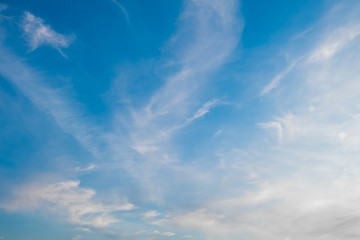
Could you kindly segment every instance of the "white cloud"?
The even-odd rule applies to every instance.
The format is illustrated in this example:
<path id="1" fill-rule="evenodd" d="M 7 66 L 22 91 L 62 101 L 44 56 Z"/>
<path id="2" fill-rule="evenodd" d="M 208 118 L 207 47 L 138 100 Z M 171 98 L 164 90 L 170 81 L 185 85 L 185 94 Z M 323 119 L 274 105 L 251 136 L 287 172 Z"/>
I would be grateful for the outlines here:
<path id="1" fill-rule="evenodd" d="M 142 142 L 141 144 L 140 142 L 141 146 L 140 144 L 139 146 L 139 142 L 138 145 L 133 146 L 133 149 L 142 154 L 145 154 L 149 152 L 154 152 L 159 150 L 159 148 L 155 146 L 147 145 L 145 144 L 147 143 Z M 151 142 L 150 144 L 152 144 Z"/>
<path id="2" fill-rule="evenodd" d="M 54 211 L 59 214 L 65 214 L 73 224 L 87 225 L 100 228 L 105 227 L 112 223 L 120 221 L 110 214 L 117 211 L 126 211 L 134 209 L 134 205 L 126 202 L 106 205 L 94 199 L 96 192 L 92 189 L 80 187 L 80 181 L 68 181 L 51 184 L 39 183 L 37 182 L 23 185 L 13 189 L 13 195 L 10 200 L 1 203 L 0 207 L 8 211 L 22 211 L 34 209 Z"/>
<path id="3" fill-rule="evenodd" d="M 162 232 L 155 230 L 154 233 L 158 235 L 167 236 L 174 236 L 175 234 L 176 233 L 168 232 Z"/>
<path id="4" fill-rule="evenodd" d="M 327 60 L 331 58 L 341 50 L 344 46 L 352 41 L 358 37 L 360 33 L 360 26 L 358 25 L 353 25 L 355 26 L 340 27 L 334 30 L 330 35 L 326 36 L 326 39 L 318 46 L 316 48 L 311 54 L 308 60 L 311 62 Z"/>
<path id="5" fill-rule="evenodd" d="M 174 225 L 186 229 L 194 229 L 219 239 L 237 239 L 241 236 L 251 236 L 255 239 L 267 239 L 271 240 L 282 239 L 307 239 L 311 240 L 322 239 L 332 240 L 341 239 L 356 239 L 360 231 L 357 227 L 360 220 L 360 212 L 357 206 L 360 196 L 355 190 L 360 186 L 359 176 L 355 181 L 348 176 L 344 175 L 327 183 L 314 183 L 314 179 L 304 180 L 300 174 L 291 181 L 283 179 L 275 183 L 269 183 L 265 182 L 259 183 L 257 190 L 249 191 L 243 196 L 236 199 L 226 199 L 222 201 L 207 203 L 206 209 L 201 209 L 182 215 L 176 215 L 169 219 L 164 219 L 162 226 Z"/>
<path id="6" fill-rule="evenodd" d="M 187 118 L 184 124 L 185 125 L 187 125 L 199 118 L 200 118 L 207 114 L 211 109 L 220 104 L 219 100 L 215 99 L 214 99 L 210 101 L 209 101 L 204 104 L 196 111 L 194 115 L 189 118 Z"/>
<path id="7" fill-rule="evenodd" d="M 306 237 L 308 239 L 354 239 L 350 236 L 355 236 L 359 234 L 359 230 L 355 227 L 360 218 L 360 213 L 356 206 L 360 196 L 352 191 L 359 186 L 359 182 L 343 182 L 339 185 L 338 179 L 322 187 L 322 184 L 315 184 L 311 181 L 307 182 L 294 180 L 290 183 L 279 183 L 272 185 L 268 185 L 259 189 L 259 191 L 247 196 L 248 200 L 253 199 L 255 204 L 257 197 L 267 191 L 267 202 L 279 198 L 279 202 L 273 202 L 270 206 L 262 207 L 257 211 L 250 214 L 244 218 L 244 223 L 258 225 L 259 227 L 258 234 L 262 235 L 282 237 L 290 237 L 296 239 L 301 239 Z M 274 224 L 269 225 L 270 222 Z"/>
<path id="8" fill-rule="evenodd" d="M 353 41 L 358 32 L 357 25 L 348 24 L 346 28 L 340 27 L 329 32 L 330 37 L 321 37 L 325 39 L 335 37 L 347 40 L 342 40 L 341 48 L 336 50 L 336 55 L 329 56 L 326 61 L 316 64 L 305 59 L 305 61 L 298 63 L 296 68 L 293 69 L 294 75 L 301 76 L 296 84 L 300 86 L 296 89 L 292 89 L 292 95 L 285 92 L 278 97 L 282 102 L 290 101 L 294 101 L 294 96 L 301 96 L 292 108 L 287 111 L 292 113 L 275 115 L 272 121 L 259 124 L 261 127 L 275 130 L 279 139 L 282 143 L 289 142 L 305 141 L 320 144 L 328 144 L 333 149 L 338 149 L 342 151 L 345 149 L 351 150 L 355 150 L 360 148 L 360 138 L 357 137 L 360 130 L 358 126 L 359 119 L 358 108 L 358 104 L 359 98 L 357 93 L 359 72 L 357 62 L 360 59 L 352 53 L 360 48 L 358 41 Z"/>
<path id="9" fill-rule="evenodd" d="M 88 165 L 89 166 L 83 168 L 79 167 L 76 167 L 75 170 L 77 172 L 87 172 L 95 169 L 97 167 L 93 164 L 92 164 Z"/>
<path id="10" fill-rule="evenodd" d="M 44 21 L 40 18 L 35 16 L 29 12 L 25 12 L 22 24 L 22 27 L 25 34 L 27 40 L 32 50 L 36 50 L 35 49 L 42 45 L 47 45 L 52 47 L 56 49 L 63 55 L 61 48 L 67 48 L 72 43 L 74 39 L 74 35 L 68 36 L 64 35 L 57 32 L 51 29 L 49 25 L 44 24 Z"/>
<path id="11" fill-rule="evenodd" d="M 150 211 L 146 212 L 143 214 L 145 218 L 151 218 L 156 217 L 160 215 L 158 212 L 153 210 L 154 211 Z"/>
<path id="12" fill-rule="evenodd" d="M 226 216 L 226 215 L 209 212 L 207 209 L 200 209 L 193 212 L 191 212 L 187 214 L 174 216 L 172 219 L 168 220 L 168 223 L 171 223 L 180 226 L 180 227 L 197 229 L 202 231 L 209 232 L 215 232 L 224 231 L 226 227 L 222 222 L 222 218 L 223 220 Z"/>
<path id="13" fill-rule="evenodd" d="M 152 98 L 149 104 L 146 108 L 149 117 L 153 117 L 171 114 L 180 109 L 181 113 L 188 114 L 188 109 L 185 108 L 189 100 L 197 96 L 196 91 L 202 90 L 196 88 L 210 76 L 206 76 L 213 72 L 225 63 L 238 42 L 241 29 L 242 29 L 236 16 L 237 6 L 237 1 L 232 0 L 225 3 L 220 1 L 187 1 L 184 12 L 180 15 L 180 27 L 177 34 L 174 35 L 168 45 L 176 47 L 175 51 L 179 57 L 180 70 L 166 80 L 165 84 Z M 181 114 L 179 117 L 187 117 Z M 182 45 L 178 46 L 179 42 Z"/>
<path id="14" fill-rule="evenodd" d="M 259 126 L 265 129 L 274 129 L 276 131 L 278 140 L 281 141 L 283 137 L 283 129 L 281 123 L 276 121 L 272 121 L 274 122 L 259 123 Z"/>
<path id="15" fill-rule="evenodd" d="M 272 90 L 278 86 L 281 80 L 287 76 L 290 71 L 294 68 L 295 64 L 295 62 L 293 62 L 290 66 L 283 71 L 278 74 L 271 80 L 269 84 L 264 87 L 260 95 L 265 95 L 267 94 Z"/>
<path id="16" fill-rule="evenodd" d="M 309 120 L 309 119 L 298 116 L 294 116 L 291 112 L 287 114 L 280 117 L 276 117 L 273 121 L 261 123 L 257 124 L 262 128 L 276 131 L 275 132 L 279 143 L 285 142 L 290 142 L 299 137 L 305 136 L 311 132 L 310 128 L 314 127 L 312 123 Z"/>
<path id="17" fill-rule="evenodd" d="M 75 230 L 87 232 L 91 232 L 91 229 L 83 227 L 76 227 Z"/>

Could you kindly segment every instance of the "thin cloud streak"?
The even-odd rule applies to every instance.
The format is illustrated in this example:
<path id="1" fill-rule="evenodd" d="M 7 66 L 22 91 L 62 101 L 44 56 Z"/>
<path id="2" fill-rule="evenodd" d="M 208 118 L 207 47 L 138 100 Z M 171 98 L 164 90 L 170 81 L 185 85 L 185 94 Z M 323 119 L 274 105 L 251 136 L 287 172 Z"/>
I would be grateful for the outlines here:
<path id="1" fill-rule="evenodd" d="M 128 23 L 130 22 L 129 14 L 128 13 L 123 5 L 121 4 L 116 0 L 110 0 L 117 5 L 120 9 L 125 17 Z"/>
<path id="2" fill-rule="evenodd" d="M 36 106 L 41 110 L 49 114 L 63 131 L 73 136 L 81 145 L 95 156 L 99 156 L 97 141 L 94 137 L 95 135 L 96 127 L 86 122 L 85 118 L 77 106 L 74 100 L 66 96 L 65 92 L 46 86 L 43 81 L 44 77 L 42 74 L 34 70 L 21 59 L 17 57 L 5 49 L 4 47 L 0 46 L 0 74 L 11 82 Z"/>
<path id="3" fill-rule="evenodd" d="M 267 94 L 278 86 L 281 80 L 285 78 L 288 74 L 294 67 L 295 66 L 295 62 L 294 61 L 291 65 L 284 70 L 279 73 L 271 80 L 269 84 L 264 87 L 260 94 L 262 96 Z"/>
<path id="4" fill-rule="evenodd" d="M 209 113 L 211 109 L 220 104 L 220 102 L 216 99 L 209 101 L 202 105 L 200 109 L 197 110 L 195 114 L 191 117 L 186 119 L 185 124 L 186 125 L 187 125 L 196 120 L 204 116 L 208 113 Z"/>

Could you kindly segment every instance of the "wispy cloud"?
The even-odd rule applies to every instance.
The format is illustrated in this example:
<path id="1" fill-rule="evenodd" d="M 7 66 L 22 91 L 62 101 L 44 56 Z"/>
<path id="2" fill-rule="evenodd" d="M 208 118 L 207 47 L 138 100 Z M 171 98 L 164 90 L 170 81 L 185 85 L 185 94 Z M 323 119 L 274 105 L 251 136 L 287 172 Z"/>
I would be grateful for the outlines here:
<path id="1" fill-rule="evenodd" d="M 31 68 L 23 59 L 19 58 L 0 45 L 0 74 L 11 82 L 39 109 L 45 113 L 49 114 L 63 131 L 71 135 L 90 152 L 96 156 L 98 156 L 97 141 L 93 138 L 96 127 L 89 123 L 82 112 L 81 107 L 69 93 L 60 88 L 55 89 L 49 86 L 44 83 L 44 74 Z"/>
<path id="2" fill-rule="evenodd" d="M 61 55 L 66 56 L 61 49 L 66 48 L 72 43 L 74 39 L 74 35 L 64 35 L 59 33 L 55 31 L 48 25 L 44 23 L 43 19 L 39 18 L 28 12 L 25 12 L 23 18 L 22 27 L 26 38 L 32 51 L 39 47 L 43 45 L 51 46 L 59 51 Z"/>
<path id="3" fill-rule="evenodd" d="M 117 5 L 120 9 L 124 15 L 128 23 L 129 21 L 130 23 L 130 20 L 129 15 L 127 11 L 123 5 L 118 2 L 120 1 L 114 0 L 110 0 Z"/>
<path id="4" fill-rule="evenodd" d="M 156 230 L 155 229 L 154 234 L 165 236 L 173 236 L 176 234 L 172 232 L 161 232 Z"/>
<path id="5" fill-rule="evenodd" d="M 241 21 L 237 18 L 238 2 L 232 0 L 227 2 L 215 1 L 185 1 L 183 11 L 180 15 L 177 25 L 178 29 L 164 47 L 164 51 L 170 52 L 173 58 L 161 61 L 171 65 L 169 69 L 176 69 L 167 72 L 164 83 L 150 98 L 143 106 L 131 108 L 131 117 L 125 121 L 126 128 L 129 133 L 130 140 L 132 148 L 139 154 L 132 160 L 127 161 L 125 168 L 137 179 L 143 184 L 143 188 L 148 191 L 148 198 L 161 203 L 163 195 L 163 179 L 155 172 L 167 166 L 172 171 L 179 162 L 175 153 L 171 149 L 172 138 L 176 132 L 198 119 L 205 116 L 213 107 L 223 104 L 218 99 L 207 102 L 202 99 L 208 94 L 204 85 L 214 80 L 212 74 L 226 64 L 238 43 L 242 27 Z M 118 145 L 110 143 L 115 149 Z M 207 99 L 215 99 L 210 95 Z"/>
<path id="6" fill-rule="evenodd" d="M 294 62 L 288 66 L 285 70 L 279 73 L 271 80 L 269 84 L 265 86 L 261 92 L 260 96 L 268 94 L 269 92 L 278 86 L 281 80 L 287 76 L 290 71 L 294 68 L 295 64 L 295 62 Z"/>
<path id="7" fill-rule="evenodd" d="M 179 19 L 179 27 L 178 31 L 168 43 L 168 47 L 169 51 L 173 51 L 178 58 L 174 60 L 180 70 L 173 73 L 166 79 L 165 83 L 151 98 L 148 104 L 143 108 L 132 111 L 133 122 L 132 131 L 132 140 L 135 146 L 149 146 L 145 149 L 161 149 L 164 143 L 179 126 L 184 126 L 208 113 L 210 109 L 218 104 L 218 100 L 214 100 L 206 103 L 201 107 L 194 103 L 199 101 L 198 97 L 202 92 L 200 86 L 211 79 L 210 75 L 226 62 L 232 51 L 238 43 L 241 29 L 241 25 L 239 21 L 236 17 L 237 1 L 229 1 L 225 3 L 217 1 L 186 1 L 185 8 Z M 189 39 L 189 32 L 191 36 Z"/>
<path id="8" fill-rule="evenodd" d="M 276 132 L 278 140 L 281 141 L 283 137 L 283 128 L 280 122 L 276 121 L 272 121 L 274 122 L 259 123 L 259 126 L 265 129 L 274 129 Z"/>
<path id="9" fill-rule="evenodd" d="M 153 210 L 154 211 L 150 211 L 146 212 L 143 214 L 145 218 L 151 218 L 156 217 L 160 215 L 157 211 Z"/>
<path id="10" fill-rule="evenodd" d="M 317 26 L 308 33 L 309 39 L 318 31 L 320 41 L 314 43 L 312 50 L 303 54 L 304 60 L 297 63 L 292 70 L 294 75 L 298 77 L 297 88 L 292 88 L 290 92 L 285 92 L 276 98 L 281 101 L 294 100 L 294 94 L 301 97 L 288 107 L 284 104 L 278 104 L 284 113 L 273 116 L 273 120 L 261 124 L 262 127 L 275 130 L 280 142 L 271 141 L 271 150 L 262 152 L 274 166 L 269 168 L 283 176 L 269 175 L 257 166 L 257 170 L 262 172 L 270 182 L 257 183 L 257 190 L 246 192 L 243 197 L 231 199 L 223 203 L 223 212 L 225 206 L 235 209 L 248 204 L 256 205 L 256 211 L 239 220 L 239 225 L 244 224 L 244 228 L 261 238 L 272 239 L 355 239 L 359 232 L 356 226 L 360 218 L 359 212 L 355 206 L 360 196 L 352 189 L 358 187 L 359 179 L 356 174 L 359 170 L 359 165 L 353 162 L 360 148 L 358 135 L 359 131 L 358 96 L 359 56 L 355 54 L 360 48 L 358 38 L 359 30 L 356 17 L 347 18 L 353 11 L 347 4 L 343 13 L 346 20 L 338 26 L 328 28 L 321 32 L 322 26 Z M 332 26 L 339 15 L 331 15 L 321 24 Z M 359 4 L 354 4 L 353 9 L 359 9 Z M 257 225 L 257 229 L 250 225 Z"/>
<path id="11" fill-rule="evenodd" d="M 13 189 L 13 195 L 11 200 L 1 203 L 0 207 L 8 211 L 20 211 L 36 209 L 54 211 L 61 215 L 64 213 L 69 217 L 71 222 L 82 225 L 86 225 L 100 228 L 101 227 L 105 227 L 112 223 L 120 221 L 111 215 L 112 212 L 133 210 L 134 206 L 133 204 L 125 202 L 121 203 L 116 203 L 109 205 L 104 204 L 94 199 L 96 192 L 92 189 L 80 187 L 80 181 L 68 181 L 51 184 L 38 182 L 23 185 Z"/>
<path id="12" fill-rule="evenodd" d="M 91 232 L 91 229 L 84 227 L 76 227 L 75 230 L 87 232 Z"/>
<path id="13" fill-rule="evenodd" d="M 220 101 L 216 99 L 209 101 L 204 104 L 198 109 L 194 115 L 189 118 L 187 118 L 184 124 L 185 125 L 187 125 L 199 118 L 200 118 L 207 114 L 211 109 L 220 104 Z"/>
<path id="14" fill-rule="evenodd" d="M 326 36 L 326 39 L 318 46 L 316 48 L 311 54 L 308 60 L 311 62 L 321 61 L 329 59 L 332 57 L 342 49 L 345 45 L 349 43 L 357 37 L 360 33 L 360 25 L 355 24 L 355 25 L 344 27 L 340 27 L 333 31 L 330 35 Z"/>
<path id="15" fill-rule="evenodd" d="M 293 41 L 305 39 L 304 48 L 300 58 L 289 54 L 289 65 L 272 79 L 261 91 L 257 89 L 255 95 L 267 96 L 275 106 L 258 118 L 236 122 L 253 128 L 252 139 L 244 145 L 242 132 L 233 127 L 230 135 L 224 126 L 212 137 L 213 141 L 228 137 L 228 143 L 221 145 L 214 156 L 200 154 L 206 164 L 199 164 L 199 159 L 182 159 L 177 155 L 174 135 L 197 121 L 204 120 L 215 107 L 226 104 L 207 92 L 205 85 L 213 80 L 213 74 L 227 63 L 239 40 L 241 25 L 236 15 L 237 1 L 196 0 L 185 2 L 184 10 L 177 23 L 178 29 L 166 46 L 164 50 L 172 53 L 171 66 L 164 75 L 164 85 L 155 91 L 143 105 L 129 106 L 131 115 L 118 117 L 121 112 L 115 112 L 114 128 L 108 132 L 100 131 L 86 120 L 75 100 L 62 91 L 45 85 L 43 80 L 46 76 L 32 68 L 21 59 L 0 46 L 0 73 L 13 84 L 40 109 L 50 115 L 64 132 L 71 134 L 89 151 L 96 155 L 106 154 L 110 158 L 95 164 L 117 164 L 119 172 L 127 171 L 128 176 L 116 178 L 123 180 L 128 177 L 139 185 L 132 195 L 144 208 L 130 216 L 140 219 L 139 227 L 131 229 L 131 236 L 142 234 L 156 239 L 181 237 L 178 231 L 190 231 L 196 239 L 198 232 L 208 239 L 262 239 L 275 240 L 308 239 L 345 240 L 356 239 L 359 235 L 360 212 L 358 207 L 360 180 L 360 168 L 357 160 L 360 148 L 359 63 L 358 18 L 348 19 L 339 28 L 331 24 L 342 18 L 327 18 L 330 28 L 320 24 L 310 28 Z M 86 226 L 75 229 L 85 234 L 94 228 L 106 227 L 120 220 L 115 216 L 117 211 L 130 211 L 136 207 L 128 201 L 104 204 L 105 197 L 100 197 L 94 189 L 82 187 L 79 181 L 61 181 L 54 183 L 33 182 L 15 188 L 9 200 L 1 203 L 1 207 L 10 211 L 44 210 L 66 215 L 71 223 Z M 284 90 L 275 95 L 269 94 L 290 74 L 298 81 L 285 81 Z M 95 169 L 95 165 L 80 165 L 74 171 L 85 172 Z M 54 45 L 46 41 L 35 44 L 63 47 L 60 42 Z M 133 190 L 133 185 L 119 186 Z M 315 34 L 318 41 L 312 41 Z"/>
<path id="16" fill-rule="evenodd" d="M 338 27 L 324 27 L 324 21 L 307 32 L 303 38 L 313 39 L 315 33 L 318 41 L 312 41 L 300 58 L 289 59 L 296 62 L 275 77 L 262 91 L 263 95 L 277 87 L 279 83 L 291 71 L 296 80 L 286 84 L 283 91 L 276 96 L 268 96 L 274 99 L 276 108 L 281 110 L 270 114 L 269 119 L 257 125 L 271 132 L 260 133 L 250 147 L 246 148 L 240 145 L 238 150 L 228 151 L 228 155 L 221 156 L 223 164 L 208 177 L 222 181 L 214 200 L 206 199 L 200 203 L 200 207 L 179 213 L 174 211 L 166 217 L 153 221 L 155 225 L 166 227 L 175 226 L 185 229 L 193 229 L 219 239 L 237 239 L 241 236 L 257 239 L 307 239 L 311 240 L 320 239 L 356 239 L 360 233 L 357 227 L 360 217 L 360 213 L 357 206 L 360 197 L 356 190 L 359 186 L 359 165 L 356 160 L 360 150 L 359 132 L 359 87 L 358 80 L 360 73 L 358 51 L 360 47 L 357 37 L 357 28 L 358 17 L 348 19 Z M 330 26 L 335 22 L 336 17 L 326 18 Z M 274 132 L 278 141 L 273 141 Z M 359 10 L 359 5 L 354 6 Z"/>
<path id="17" fill-rule="evenodd" d="M 222 223 L 222 218 L 223 220 L 226 216 L 222 214 L 210 213 L 205 209 L 200 209 L 193 212 L 187 214 L 175 216 L 172 220 L 171 218 L 171 223 L 178 225 L 185 228 L 192 228 L 200 230 L 207 232 L 213 232 L 211 233 L 218 232 L 221 228 L 221 231 L 225 231 L 224 226 Z"/>
<path id="18" fill-rule="evenodd" d="M 97 167 L 93 164 L 91 164 L 88 166 L 83 168 L 79 167 L 76 167 L 75 170 L 77 172 L 87 172 L 95 169 Z"/>
<path id="19" fill-rule="evenodd" d="M 359 220 L 359 214 L 356 208 L 356 203 L 359 199 L 359 194 L 348 194 L 358 187 L 358 181 L 354 182 L 351 180 L 342 180 L 338 179 L 331 183 L 331 187 L 325 187 L 320 184 L 315 184 L 311 181 L 306 181 L 298 179 L 294 179 L 287 183 L 283 181 L 274 184 L 264 183 L 259 184 L 259 190 L 247 193 L 244 197 L 237 199 L 229 199 L 225 201 L 214 203 L 206 208 L 201 209 L 185 214 L 177 216 L 165 222 L 165 225 L 174 224 L 189 229 L 196 229 L 214 235 L 219 234 L 218 236 L 229 236 L 229 239 L 238 239 L 234 236 L 251 233 L 257 239 L 300 239 L 304 238 L 311 239 L 352 239 L 360 233 L 356 226 Z M 249 211 L 243 211 L 244 208 L 249 209 Z"/>

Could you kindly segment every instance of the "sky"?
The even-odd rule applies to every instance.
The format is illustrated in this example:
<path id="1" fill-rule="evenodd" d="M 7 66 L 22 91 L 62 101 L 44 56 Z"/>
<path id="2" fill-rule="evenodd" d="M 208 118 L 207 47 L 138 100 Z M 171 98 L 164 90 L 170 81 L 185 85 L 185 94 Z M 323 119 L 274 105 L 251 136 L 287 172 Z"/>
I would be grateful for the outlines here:
<path id="1" fill-rule="evenodd" d="M 0 239 L 7 240 L 82 240 L 183 240 L 347 240 L 360 238 L 360 206 L 360 2 L 356 0 L 339 1 L 333 0 L 151 0 L 60 0 L 0 0 Z"/>

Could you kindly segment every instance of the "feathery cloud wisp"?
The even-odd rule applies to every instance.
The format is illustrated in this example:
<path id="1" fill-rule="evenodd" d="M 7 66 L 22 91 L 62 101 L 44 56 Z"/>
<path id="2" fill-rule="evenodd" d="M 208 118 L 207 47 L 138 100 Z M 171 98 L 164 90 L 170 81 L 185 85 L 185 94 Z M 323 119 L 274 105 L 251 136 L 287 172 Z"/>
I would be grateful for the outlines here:
<path id="1" fill-rule="evenodd" d="M 80 181 L 68 181 L 51 184 L 35 183 L 26 184 L 17 188 L 13 189 L 13 197 L 11 201 L 4 202 L 0 204 L 0 207 L 8 211 L 24 211 L 34 209 L 55 211 L 61 214 L 66 213 L 72 223 L 91 226 L 99 228 L 101 227 L 105 227 L 112 223 L 119 222 L 116 218 L 110 215 L 112 212 L 133 210 L 134 205 L 126 202 L 119 204 L 106 205 L 96 201 L 94 199 L 96 192 L 92 189 L 80 187 Z"/>
<path id="2" fill-rule="evenodd" d="M 11 82 L 39 109 L 49 114 L 63 131 L 71 135 L 90 152 L 95 155 L 98 155 L 97 146 L 96 148 L 97 142 L 93 137 L 94 126 L 90 127 L 89 123 L 84 119 L 78 103 L 64 91 L 61 89 L 56 89 L 46 85 L 44 82 L 44 76 L 41 72 L 37 71 L 32 68 L 20 58 L 10 52 L 2 46 L 0 44 L 0 74 Z"/>
<path id="3" fill-rule="evenodd" d="M 26 38 L 32 51 L 39 47 L 39 46 L 44 45 L 50 46 L 56 49 L 63 55 L 64 55 L 60 48 L 67 48 L 72 43 L 74 39 L 74 35 L 64 35 L 57 32 L 53 30 L 50 26 L 45 24 L 41 18 L 35 16 L 29 12 L 25 12 L 23 18 L 22 27 Z"/>

